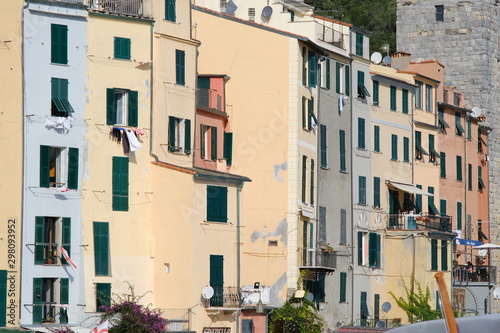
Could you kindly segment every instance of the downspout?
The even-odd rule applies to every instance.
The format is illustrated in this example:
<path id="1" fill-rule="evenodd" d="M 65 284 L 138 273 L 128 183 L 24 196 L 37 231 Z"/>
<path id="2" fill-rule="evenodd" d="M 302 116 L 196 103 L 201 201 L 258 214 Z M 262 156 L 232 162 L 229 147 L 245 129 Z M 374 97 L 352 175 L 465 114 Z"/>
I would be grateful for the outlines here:
<path id="1" fill-rule="evenodd" d="M 415 184 L 415 142 L 414 138 L 415 128 L 414 122 L 415 106 L 415 88 L 413 88 L 412 93 L 412 99 L 411 104 L 412 108 L 411 115 L 411 167 L 411 176 L 412 184 Z M 416 264 L 416 238 L 415 234 L 412 235 L 413 243 L 413 251 L 412 256 L 413 254 L 412 271 L 412 276 L 415 276 Z M 415 199 L 416 202 L 416 196 Z"/>
<path id="2" fill-rule="evenodd" d="M 269 329 L 269 317 L 275 309 L 272 309 L 271 311 L 266 314 L 266 328 L 265 333 L 268 333 Z"/>
<path id="3" fill-rule="evenodd" d="M 236 227 L 237 235 L 237 290 L 239 291 L 241 287 L 241 236 L 240 232 L 241 224 L 241 192 L 244 185 L 244 181 L 241 181 L 240 185 L 237 188 L 237 223 Z M 236 319 L 236 333 L 240 333 L 240 321 L 241 311 L 238 311 Z M 267 319 L 267 314 L 266 317 Z"/>
<path id="4" fill-rule="evenodd" d="M 354 189 L 353 184 L 354 180 L 353 171 L 353 129 L 353 91 L 350 91 L 351 95 L 349 99 L 350 101 L 350 131 L 350 145 L 349 149 L 350 153 L 350 176 L 351 180 L 350 184 L 351 190 L 351 229 L 351 244 L 354 244 L 355 233 L 354 228 L 353 218 L 354 196 Z M 354 322 L 354 266 L 354 251 L 356 250 L 355 246 L 351 246 L 352 250 L 351 255 L 351 322 Z M 349 75 L 349 83 L 352 87 L 351 80 L 351 72 L 353 71 L 352 66 L 353 61 L 351 57 L 350 59 L 349 66 L 350 72 L 346 74 Z"/>
<path id="5" fill-rule="evenodd" d="M 150 127 L 150 145 L 149 150 L 150 156 L 154 157 L 155 161 L 159 161 L 158 156 L 153 153 L 153 114 L 154 116 L 153 107 L 154 97 L 153 91 L 154 85 L 154 72 L 153 68 L 154 64 L 154 49 L 153 45 L 154 41 L 154 20 L 151 25 L 150 40 L 150 57 L 151 61 L 150 70 Z"/>

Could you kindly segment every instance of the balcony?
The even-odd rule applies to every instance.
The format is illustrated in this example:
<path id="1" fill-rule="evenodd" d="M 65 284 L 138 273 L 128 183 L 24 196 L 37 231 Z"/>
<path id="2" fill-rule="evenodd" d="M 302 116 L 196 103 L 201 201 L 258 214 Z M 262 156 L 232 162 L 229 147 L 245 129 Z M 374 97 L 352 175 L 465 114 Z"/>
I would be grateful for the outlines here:
<path id="1" fill-rule="evenodd" d="M 317 20 L 316 25 L 316 34 L 318 39 L 324 42 L 332 45 L 341 49 L 345 50 L 347 49 L 346 44 L 348 40 L 348 34 L 340 30 L 335 28 L 337 26 L 341 27 L 340 25 L 332 22 L 324 21 L 318 22 Z"/>
<path id="2" fill-rule="evenodd" d="M 42 263 L 45 265 L 59 265 L 59 261 L 58 244 L 56 243 L 37 243 L 35 249 L 35 256 L 37 260 L 40 264 Z"/>
<path id="3" fill-rule="evenodd" d="M 211 111 L 213 110 L 221 112 L 225 112 L 222 101 L 222 97 L 217 90 L 212 89 L 208 89 L 198 88 L 197 95 L 197 108 L 202 110 Z"/>
<path id="4" fill-rule="evenodd" d="M 191 317 L 192 313 L 191 309 L 161 309 L 160 311 L 161 317 L 167 321 L 167 332 L 186 332 L 191 330 Z"/>
<path id="5" fill-rule="evenodd" d="M 406 214 L 388 214 L 388 223 L 387 228 L 397 230 L 431 230 L 452 233 L 452 223 L 451 216 L 444 215 L 446 216 L 423 214 L 415 214 L 410 213 Z"/>
<path id="6" fill-rule="evenodd" d="M 57 302 L 51 301 L 53 302 L 43 302 L 39 304 L 32 304 L 34 313 L 37 315 L 41 315 L 41 323 L 46 324 L 67 324 L 68 322 L 67 306 L 63 305 L 59 305 Z"/>
<path id="7" fill-rule="evenodd" d="M 337 263 L 337 253 L 328 249 L 316 248 L 299 248 L 299 251 L 302 255 L 300 269 L 314 271 L 321 271 L 332 272 L 336 269 Z"/>
<path id="8" fill-rule="evenodd" d="M 225 287 L 211 286 L 214 290 L 214 295 L 208 300 L 204 300 L 204 305 L 207 309 L 217 308 L 221 310 L 236 310 L 240 308 L 242 298 L 240 290 L 235 287 Z"/>
<path id="9" fill-rule="evenodd" d="M 94 11 L 107 13 L 145 18 L 151 17 L 147 5 L 150 2 L 147 0 L 88 0 L 89 9 Z"/>
<path id="10" fill-rule="evenodd" d="M 468 270 L 468 265 L 455 265 L 453 269 L 453 285 L 457 286 L 470 285 L 468 284 L 479 285 L 492 285 L 496 284 L 496 266 L 492 266 L 482 265 L 473 266 L 472 271 Z"/>
<path id="11" fill-rule="evenodd" d="M 76 4 L 83 5 L 88 1 L 86 0 L 46 0 L 49 2 L 54 2 L 68 4 Z"/>

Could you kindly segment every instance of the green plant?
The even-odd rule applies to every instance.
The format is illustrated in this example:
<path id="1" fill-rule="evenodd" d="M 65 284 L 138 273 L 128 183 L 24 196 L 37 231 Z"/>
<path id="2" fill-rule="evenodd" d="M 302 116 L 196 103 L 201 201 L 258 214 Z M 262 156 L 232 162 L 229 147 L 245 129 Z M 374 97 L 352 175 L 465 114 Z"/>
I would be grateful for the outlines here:
<path id="1" fill-rule="evenodd" d="M 313 303 L 310 302 L 305 299 L 298 299 L 292 298 L 280 308 L 273 311 L 270 317 L 269 324 L 269 333 L 281 333 L 285 332 L 290 333 L 321 333 L 325 325 L 322 317 L 318 313 Z"/>
<path id="2" fill-rule="evenodd" d="M 408 321 L 412 323 L 437 319 L 441 318 L 442 316 L 441 312 L 437 310 L 433 310 L 429 304 L 430 300 L 430 291 L 429 286 L 426 286 L 425 293 L 420 283 L 415 279 L 414 275 L 412 275 L 408 286 L 403 278 L 401 279 L 406 295 L 398 297 L 391 291 L 390 294 L 396 302 L 399 307 L 405 311 L 408 317 Z"/>

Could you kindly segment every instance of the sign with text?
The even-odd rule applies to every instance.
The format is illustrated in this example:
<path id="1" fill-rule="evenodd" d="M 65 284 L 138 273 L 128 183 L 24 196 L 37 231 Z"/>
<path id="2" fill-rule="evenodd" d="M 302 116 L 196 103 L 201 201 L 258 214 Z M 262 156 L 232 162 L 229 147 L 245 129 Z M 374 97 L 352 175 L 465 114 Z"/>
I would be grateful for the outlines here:
<path id="1" fill-rule="evenodd" d="M 474 246 L 478 246 L 484 244 L 480 241 L 478 241 L 466 239 L 456 238 L 456 244 L 463 245 Z"/>
<path id="2" fill-rule="evenodd" d="M 203 329 L 203 333 L 231 333 L 231 328 L 227 327 L 204 327 Z"/>

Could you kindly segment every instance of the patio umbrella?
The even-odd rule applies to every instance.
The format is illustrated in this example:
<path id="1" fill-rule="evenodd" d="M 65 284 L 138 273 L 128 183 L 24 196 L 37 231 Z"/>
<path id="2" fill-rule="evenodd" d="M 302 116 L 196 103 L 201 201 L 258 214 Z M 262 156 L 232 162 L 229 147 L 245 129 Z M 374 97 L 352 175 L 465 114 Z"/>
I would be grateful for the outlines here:
<path id="1" fill-rule="evenodd" d="M 499 248 L 500 250 L 500 245 L 498 245 L 491 243 L 487 243 L 482 245 L 472 247 L 472 249 L 495 249 Z"/>

